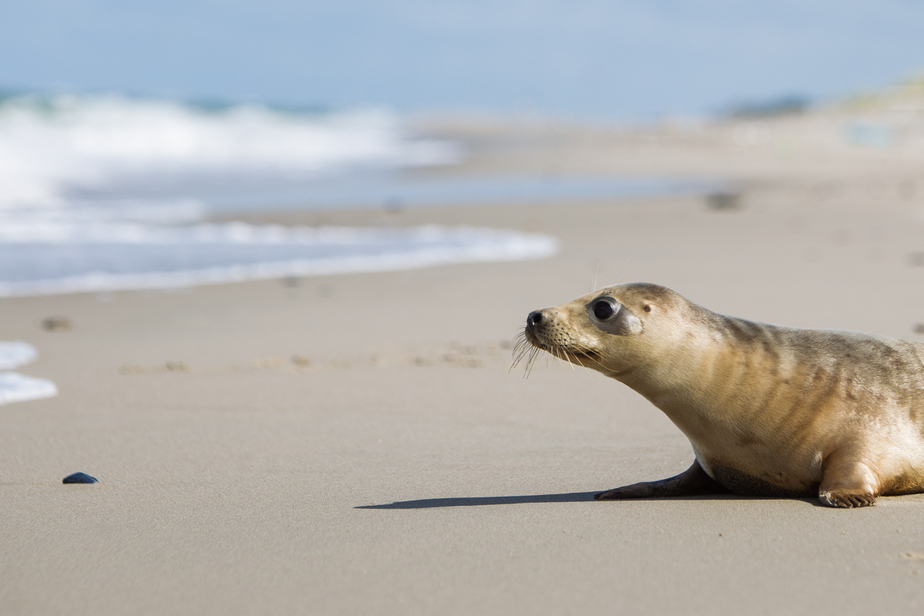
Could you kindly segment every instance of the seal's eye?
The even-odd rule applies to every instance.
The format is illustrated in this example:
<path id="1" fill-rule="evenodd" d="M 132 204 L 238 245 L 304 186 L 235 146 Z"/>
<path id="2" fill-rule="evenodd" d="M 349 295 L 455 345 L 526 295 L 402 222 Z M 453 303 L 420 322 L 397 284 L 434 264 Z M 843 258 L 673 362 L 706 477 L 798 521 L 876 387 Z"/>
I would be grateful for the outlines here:
<path id="1" fill-rule="evenodd" d="M 592 308 L 594 316 L 601 321 L 605 321 L 611 319 L 618 312 L 615 303 L 611 300 L 607 298 L 600 298 L 594 302 Z"/>

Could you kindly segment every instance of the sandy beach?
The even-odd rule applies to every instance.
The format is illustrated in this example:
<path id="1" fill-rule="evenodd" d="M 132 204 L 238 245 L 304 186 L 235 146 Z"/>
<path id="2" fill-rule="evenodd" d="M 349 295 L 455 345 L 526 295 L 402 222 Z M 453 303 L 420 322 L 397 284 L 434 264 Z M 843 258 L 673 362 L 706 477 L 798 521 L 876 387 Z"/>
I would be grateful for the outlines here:
<path id="1" fill-rule="evenodd" d="M 924 607 L 924 495 L 884 498 L 873 508 L 834 511 L 813 500 L 721 497 L 595 502 L 593 492 L 679 473 L 693 460 L 689 442 L 655 407 L 618 382 L 550 360 L 538 362 L 530 375 L 510 369 L 512 341 L 530 310 L 566 301 L 604 285 L 633 281 L 656 281 L 717 312 L 794 326 L 851 329 L 924 342 L 924 134 L 919 116 L 884 105 L 822 110 L 801 115 L 629 128 L 467 118 L 421 118 L 421 130 L 469 143 L 469 159 L 431 174 L 564 173 L 715 178 L 727 181 L 730 199 L 688 195 L 640 199 L 267 214 L 249 221 L 402 227 L 425 223 L 459 224 L 550 233 L 562 241 L 559 255 L 544 260 L 447 266 L 400 272 L 287 279 L 163 291 L 134 291 L 0 299 L 0 340 L 23 340 L 37 347 L 40 359 L 18 371 L 57 383 L 57 397 L 0 406 L 0 613 L 9 614 L 570 614 L 589 610 L 631 614 L 821 614 L 914 613 Z M 856 143 L 842 138 L 850 121 L 899 127 L 888 145 Z M 62 477 L 81 470 L 100 479 L 95 485 L 62 485 Z M 65 316 L 71 328 L 49 332 L 41 321 Z"/>

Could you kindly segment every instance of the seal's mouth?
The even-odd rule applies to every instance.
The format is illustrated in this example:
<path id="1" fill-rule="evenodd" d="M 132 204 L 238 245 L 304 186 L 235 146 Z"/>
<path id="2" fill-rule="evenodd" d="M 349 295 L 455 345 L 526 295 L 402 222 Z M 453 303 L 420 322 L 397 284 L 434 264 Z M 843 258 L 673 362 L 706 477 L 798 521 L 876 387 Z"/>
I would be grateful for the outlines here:
<path id="1" fill-rule="evenodd" d="M 568 357 L 583 358 L 594 360 L 601 357 L 600 353 L 592 349 L 570 345 L 566 346 L 551 344 L 547 342 L 538 334 L 533 326 L 530 323 L 524 330 L 522 335 L 528 343 L 537 349 L 547 352 L 562 359 L 567 359 Z"/>
<path id="2" fill-rule="evenodd" d="M 528 324 L 520 335 L 531 345 L 538 348 L 542 350 L 547 350 L 545 345 L 538 337 L 534 330 L 532 325 Z"/>
<path id="3" fill-rule="evenodd" d="M 602 357 L 601 353 L 590 349 L 579 351 L 570 351 L 573 355 L 593 360 L 597 360 Z"/>
<path id="4" fill-rule="evenodd" d="M 589 349 L 583 350 L 558 348 L 552 349 L 544 349 L 542 349 L 559 358 L 585 365 L 581 360 L 592 361 L 596 361 L 601 357 L 600 353 Z"/>
<path id="5" fill-rule="evenodd" d="M 591 367 L 601 359 L 602 355 L 598 352 L 592 349 L 583 348 L 570 345 L 566 346 L 557 345 L 546 342 L 536 330 L 534 324 L 530 323 L 517 337 L 517 341 L 514 350 L 514 360 L 511 370 L 525 360 L 527 377 L 540 351 L 544 351 L 557 358 L 584 367 Z"/>

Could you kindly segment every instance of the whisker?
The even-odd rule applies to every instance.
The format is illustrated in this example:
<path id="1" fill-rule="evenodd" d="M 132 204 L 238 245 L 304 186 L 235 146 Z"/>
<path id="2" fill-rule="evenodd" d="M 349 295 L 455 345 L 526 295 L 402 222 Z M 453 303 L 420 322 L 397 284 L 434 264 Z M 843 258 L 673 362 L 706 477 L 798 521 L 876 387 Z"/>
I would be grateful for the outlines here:
<path id="1" fill-rule="evenodd" d="M 559 360 L 559 362 L 566 362 L 570 367 L 573 372 L 574 368 L 574 361 L 573 354 L 566 349 L 555 349 L 555 355 Z"/>
<path id="2" fill-rule="evenodd" d="M 617 284 L 621 284 L 623 280 L 623 275 L 630 261 L 630 257 L 627 257 L 623 265 L 620 269 L 616 277 Z"/>
<path id="3" fill-rule="evenodd" d="M 529 376 L 529 372 L 535 360 L 534 357 L 537 353 L 531 349 L 524 349 L 522 354 L 517 359 L 517 365 L 520 365 L 520 361 L 526 360 L 523 364 L 523 378 L 527 378 Z"/>
<path id="4" fill-rule="evenodd" d="M 601 362 L 597 353 L 593 350 L 587 347 L 581 346 L 577 350 L 583 357 L 585 359 L 595 365 L 603 368 L 603 363 Z M 579 362 L 582 367 L 589 367 L 582 362 Z"/>
<path id="5" fill-rule="evenodd" d="M 596 263 L 595 273 L 593 281 L 592 287 L 589 292 L 595 292 L 598 288 L 598 283 L 599 273 L 601 262 L 599 258 Z"/>
<path id="6" fill-rule="evenodd" d="M 572 370 L 574 370 L 574 364 L 576 363 L 582 367 L 587 368 L 577 355 L 573 353 L 569 353 L 571 359 L 569 360 L 572 365 Z"/>
<path id="7" fill-rule="evenodd" d="M 565 353 L 573 367 L 576 364 L 584 368 L 591 369 L 594 365 L 603 368 L 604 364 L 600 361 L 598 353 L 591 349 L 582 345 L 578 345 L 569 350 L 560 350 Z"/>
<path id="8" fill-rule="evenodd" d="M 514 359 L 509 371 L 511 371 L 519 365 L 526 359 L 527 372 L 534 359 L 534 356 L 541 350 L 536 347 L 526 338 L 525 333 L 521 332 L 517 337 L 517 341 L 513 350 Z"/>
<path id="9" fill-rule="evenodd" d="M 525 368 L 524 379 L 528 378 L 531 372 L 540 351 L 539 347 L 533 347 L 532 351 L 529 354 L 527 362 Z"/>
<path id="10" fill-rule="evenodd" d="M 562 364 L 567 362 L 567 359 L 562 357 L 561 351 L 558 349 L 552 349 L 550 352 L 551 355 L 556 358 L 557 364 L 561 369 Z"/>
<path id="11" fill-rule="evenodd" d="M 519 330 L 514 337 L 514 345 L 512 351 L 513 360 L 508 372 L 512 371 L 522 365 L 524 369 L 524 379 L 529 378 L 542 351 L 547 353 L 558 360 L 559 367 L 563 362 L 570 365 L 572 371 L 576 371 L 576 366 L 589 369 L 596 367 L 605 368 L 597 351 L 583 345 L 576 344 L 569 348 L 555 347 L 547 348 L 536 343 L 528 336 L 526 330 Z"/>

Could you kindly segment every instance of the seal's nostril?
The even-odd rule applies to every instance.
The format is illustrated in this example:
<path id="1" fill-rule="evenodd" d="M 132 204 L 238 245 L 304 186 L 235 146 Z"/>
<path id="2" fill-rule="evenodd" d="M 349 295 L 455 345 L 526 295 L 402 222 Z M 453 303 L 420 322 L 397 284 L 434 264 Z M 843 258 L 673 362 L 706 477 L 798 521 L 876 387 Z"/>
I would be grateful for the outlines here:
<path id="1" fill-rule="evenodd" d="M 527 320 L 527 324 L 531 326 L 535 326 L 540 324 L 543 319 L 543 314 L 539 311 L 534 311 L 529 314 Z"/>

